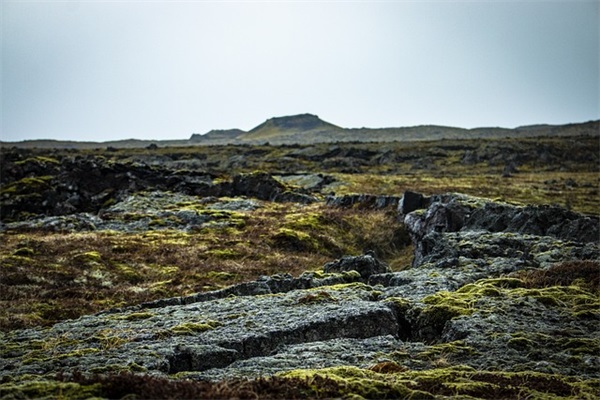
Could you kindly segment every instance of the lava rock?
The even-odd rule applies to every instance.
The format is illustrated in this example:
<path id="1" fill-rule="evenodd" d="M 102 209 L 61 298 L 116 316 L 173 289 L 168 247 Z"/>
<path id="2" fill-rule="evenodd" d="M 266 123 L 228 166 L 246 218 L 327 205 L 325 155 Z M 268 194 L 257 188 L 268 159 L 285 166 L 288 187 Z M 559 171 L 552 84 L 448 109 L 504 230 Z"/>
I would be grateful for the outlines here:
<path id="1" fill-rule="evenodd" d="M 377 259 L 373 253 L 371 252 L 360 256 L 346 256 L 332 262 L 326 264 L 323 268 L 324 272 L 328 273 L 337 272 L 357 271 L 363 279 L 367 279 L 372 275 L 390 272 L 389 267 L 385 264 Z"/>

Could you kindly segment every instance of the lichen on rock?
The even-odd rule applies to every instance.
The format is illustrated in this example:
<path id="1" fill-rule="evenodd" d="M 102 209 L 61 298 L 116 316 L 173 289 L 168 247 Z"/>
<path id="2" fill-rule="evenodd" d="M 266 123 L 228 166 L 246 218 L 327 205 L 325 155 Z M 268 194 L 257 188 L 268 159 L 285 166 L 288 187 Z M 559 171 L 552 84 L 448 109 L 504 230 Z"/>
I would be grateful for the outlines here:
<path id="1" fill-rule="evenodd" d="M 91 382 L 108 382 L 90 372 L 77 376 L 77 371 L 134 371 L 136 377 L 214 384 L 233 379 L 252 379 L 249 384 L 260 382 L 304 382 L 305 394 L 319 395 L 315 382 L 337 388 L 336 396 L 399 397 L 471 396 L 476 398 L 542 396 L 594 398 L 600 384 L 600 335 L 598 328 L 600 301 L 598 278 L 600 246 L 592 239 L 596 218 L 546 207 L 523 207 L 455 194 L 446 194 L 403 201 L 401 214 L 416 251 L 412 268 L 394 272 L 371 252 L 361 255 L 347 255 L 327 263 L 319 270 L 296 276 L 284 273 L 235 284 L 218 290 L 162 299 L 63 321 L 47 328 L 15 330 L 0 336 L 0 390 L 3 394 L 30 393 L 20 382 L 35 373 L 47 382 L 62 382 L 52 375 L 59 369 L 81 385 L 64 388 L 94 393 L 101 388 L 87 385 Z M 316 237 L 303 232 L 319 219 L 293 217 L 269 238 L 271 246 L 292 246 L 292 251 L 309 252 L 319 247 Z M 110 265 L 99 251 L 74 252 L 71 260 L 91 270 L 122 272 L 118 265 Z M 242 219 L 247 200 L 234 211 L 211 199 L 210 204 L 220 204 L 205 214 L 211 218 Z M 235 258 L 234 253 L 207 249 L 206 256 L 225 261 Z M 128 205 L 127 201 L 108 207 L 114 212 Z M 12 257 L 26 257 L 32 253 L 24 250 Z M 207 204 L 201 204 L 194 211 L 199 216 Z M 163 193 L 145 200 L 159 201 Z M 281 184 L 268 181 L 277 191 Z"/>

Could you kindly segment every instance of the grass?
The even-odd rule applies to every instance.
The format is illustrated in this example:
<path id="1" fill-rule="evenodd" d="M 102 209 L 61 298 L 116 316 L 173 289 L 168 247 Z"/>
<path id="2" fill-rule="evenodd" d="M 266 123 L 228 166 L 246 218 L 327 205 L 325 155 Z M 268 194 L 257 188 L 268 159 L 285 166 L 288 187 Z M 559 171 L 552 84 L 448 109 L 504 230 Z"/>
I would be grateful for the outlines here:
<path id="1" fill-rule="evenodd" d="M 272 274 L 286 272 L 296 276 L 307 270 L 317 270 L 333 258 L 346 254 L 361 254 L 364 248 L 375 248 L 386 261 L 392 262 L 407 256 L 406 244 L 397 238 L 402 227 L 389 212 L 330 209 L 321 204 L 308 206 L 267 203 L 253 214 L 242 227 L 205 228 L 198 232 L 157 231 L 135 234 L 112 232 L 51 233 L 35 232 L 25 234 L 3 233 L 0 238 L 3 244 L 0 248 L 0 329 L 5 331 L 20 328 L 44 325 L 109 308 L 136 304 L 161 298 L 179 296 L 210 290 Z"/>
<path id="2" fill-rule="evenodd" d="M 42 394 L 58 396 L 63 393 L 77 397 L 96 396 L 106 398 L 122 398 L 127 397 L 160 399 L 175 398 L 187 399 L 198 398 L 226 399 L 231 398 L 245 399 L 355 398 L 375 399 L 412 398 L 424 399 L 443 398 L 495 399 L 502 398 L 545 398 L 594 399 L 600 394 L 598 388 L 599 380 L 560 376 L 551 374 L 526 372 L 478 371 L 470 367 L 459 365 L 420 371 L 407 370 L 391 361 L 368 369 L 349 367 L 339 367 L 311 370 L 296 370 L 272 377 L 249 380 L 231 380 L 214 383 L 189 380 L 175 380 L 159 377 L 125 372 L 99 375 L 88 377 L 78 373 L 70 377 L 58 375 L 56 380 L 39 379 L 33 382 L 16 382 L 2 385 L 0 394 L 24 393 L 35 396 Z"/>
<path id="3" fill-rule="evenodd" d="M 552 171 L 524 172 L 505 179 L 498 173 L 491 173 L 487 171 L 464 173 L 446 169 L 443 174 L 407 173 L 402 175 L 358 174 L 335 174 L 338 180 L 345 183 L 337 188 L 337 194 L 359 193 L 363 192 L 384 195 L 397 195 L 407 190 L 418 191 L 428 195 L 449 192 L 455 192 L 520 204 L 556 204 L 579 212 L 595 215 L 600 214 L 600 198 L 598 194 L 600 178 L 597 172 L 556 172 Z M 578 183 L 576 187 L 565 185 L 570 179 Z"/>

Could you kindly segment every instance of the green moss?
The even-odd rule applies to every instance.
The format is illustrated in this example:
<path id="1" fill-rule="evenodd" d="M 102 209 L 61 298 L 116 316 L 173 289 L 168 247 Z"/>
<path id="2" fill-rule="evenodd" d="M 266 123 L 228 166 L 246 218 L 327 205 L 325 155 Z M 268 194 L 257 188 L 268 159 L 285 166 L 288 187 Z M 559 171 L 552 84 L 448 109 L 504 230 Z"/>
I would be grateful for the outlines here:
<path id="1" fill-rule="evenodd" d="M 472 295 L 470 292 L 464 293 L 441 291 L 423 298 L 423 303 L 429 305 L 424 309 L 423 313 L 440 311 L 444 314 L 449 314 L 453 316 L 470 315 L 475 311 L 475 304 L 477 297 Z"/>
<path id="2" fill-rule="evenodd" d="M 139 372 L 141 373 L 148 372 L 148 369 L 134 362 L 130 362 L 126 365 L 120 364 L 111 364 L 90 368 L 89 372 L 93 374 L 115 374 L 125 372 Z"/>
<path id="3" fill-rule="evenodd" d="M 9 184 L 0 190 L 0 194 L 17 195 L 26 195 L 36 197 L 40 197 L 42 192 L 51 188 L 49 183 L 55 176 L 40 176 L 38 177 L 27 177 L 15 182 Z"/>
<path id="4" fill-rule="evenodd" d="M 15 162 L 15 165 L 24 165 L 30 163 L 43 163 L 59 165 L 60 163 L 59 161 L 55 159 L 50 157 L 41 156 L 37 156 L 35 157 L 31 157 L 24 160 L 19 161 Z"/>
<path id="5" fill-rule="evenodd" d="M 486 296 L 491 297 L 498 297 L 502 295 L 501 291 L 495 287 L 495 282 L 486 281 L 484 284 L 468 284 L 462 287 L 456 291 L 457 295 L 465 294 L 470 295 L 474 295 L 478 297 Z M 467 298 L 464 295 L 463 298 Z"/>
<path id="6" fill-rule="evenodd" d="M 501 277 L 497 278 L 486 279 L 480 282 L 484 284 L 489 286 L 493 286 L 498 288 L 509 289 L 523 287 L 525 283 L 521 279 L 506 277 Z"/>
<path id="7" fill-rule="evenodd" d="M 409 398 L 416 393 L 399 382 L 394 382 L 394 379 L 389 378 L 394 375 L 380 373 L 355 367 L 336 367 L 317 370 L 297 370 L 279 374 L 283 377 L 294 378 L 299 378 L 309 382 L 314 381 L 314 376 L 324 377 L 337 383 L 342 391 L 339 397 L 369 398 L 372 399 L 395 398 Z M 314 393 L 318 393 L 319 387 L 312 388 Z M 430 396 L 425 396 L 421 398 L 433 398 Z"/>
<path id="8" fill-rule="evenodd" d="M 382 302 L 392 305 L 397 310 L 399 315 L 403 315 L 412 307 L 412 303 L 408 300 L 404 298 L 398 297 L 389 297 L 382 301 Z"/>
<path id="9" fill-rule="evenodd" d="M 350 289 L 356 289 L 356 291 L 360 291 L 371 292 L 376 291 L 372 286 L 365 284 L 361 282 L 352 282 L 348 283 L 343 283 L 325 286 L 323 287 L 318 287 L 307 289 L 309 291 L 319 291 L 325 289 L 332 291 L 340 291 Z M 350 273 L 355 272 L 360 276 L 359 272 L 353 271 L 350 271 L 339 274 L 340 275 L 348 274 L 349 277 L 353 278 L 357 275 Z"/>
<path id="10" fill-rule="evenodd" d="M 321 270 L 314 271 L 310 271 L 315 279 L 338 278 L 345 280 L 352 281 L 356 281 L 362 279 L 362 278 L 359 272 L 354 270 L 340 272 L 326 273 Z M 340 284 L 335 286 L 339 287 L 339 285 L 349 285 L 347 284 Z M 350 284 L 355 282 L 351 282 Z"/>
<path id="11" fill-rule="evenodd" d="M 320 214 L 313 212 L 308 213 L 292 214 L 286 216 L 286 227 L 293 229 L 304 230 L 308 229 L 317 230 L 321 229 L 326 223 L 324 219 Z"/>
<path id="12" fill-rule="evenodd" d="M 188 322 L 177 325 L 169 329 L 170 332 L 177 335 L 191 335 L 215 329 L 217 327 L 222 325 L 219 321 L 206 320 L 202 322 Z"/>
<path id="13" fill-rule="evenodd" d="M 510 295 L 514 297 L 530 297 L 547 307 L 561 309 L 569 313 L 577 318 L 598 318 L 600 315 L 600 300 L 599 296 L 581 288 L 576 286 L 555 286 L 551 287 L 534 289 L 525 289 L 523 288 L 511 290 Z"/>
<path id="14" fill-rule="evenodd" d="M 5 269 L 21 267 L 26 267 L 31 265 L 35 263 L 35 260 L 29 257 L 20 256 L 13 255 L 6 257 L 0 257 L 0 268 L 5 268 Z"/>
<path id="15" fill-rule="evenodd" d="M 577 377 L 528 372 L 513 372 L 479 371 L 464 365 L 422 370 L 407 370 L 401 367 L 377 372 L 376 368 L 367 370 L 354 367 L 339 367 L 311 370 L 297 370 L 279 374 L 280 377 L 300 378 L 308 382 L 314 382 L 316 377 L 322 377 L 337 383 L 340 391 L 339 397 L 370 398 L 411 398 L 415 399 L 442 398 L 488 399 L 509 398 L 542 398 L 594 399 L 599 395 L 600 379 L 581 379 Z M 312 394 L 318 393 L 318 388 L 314 387 Z"/>
<path id="16" fill-rule="evenodd" d="M 313 304 L 317 303 L 338 302 L 329 292 L 323 291 L 317 291 L 319 292 L 311 293 L 307 294 L 297 299 L 297 304 Z"/>
<path id="17" fill-rule="evenodd" d="M 273 245 L 277 247 L 295 251 L 304 252 L 318 251 L 319 246 L 317 241 L 309 235 L 303 232 L 287 228 L 281 228 L 270 238 Z"/>
<path id="18" fill-rule="evenodd" d="M 118 348 L 130 341 L 130 337 L 134 332 L 130 329 L 119 329 L 107 328 L 101 330 L 94 335 L 91 339 L 94 341 L 98 342 L 99 346 L 102 350 L 110 350 Z"/>
<path id="19" fill-rule="evenodd" d="M 77 383 L 63 382 L 58 382 L 37 377 L 30 380 L 25 378 L 22 382 L 0 384 L 0 395 L 3 399 L 18 398 L 53 399 L 76 399 L 93 398 L 100 395 L 101 384 L 81 385 Z"/>
<path id="20" fill-rule="evenodd" d="M 102 207 L 103 208 L 108 208 L 116 204 L 116 199 L 114 198 L 110 198 L 103 202 Z"/>
<path id="21" fill-rule="evenodd" d="M 79 345 L 79 341 L 73 338 L 68 334 L 65 334 L 57 336 L 52 336 L 48 337 L 43 340 L 34 340 L 30 342 L 28 348 L 24 349 L 26 353 L 22 358 L 23 364 L 30 364 L 54 358 L 61 358 L 60 355 L 66 353 L 75 351 L 73 347 Z"/>
<path id="22" fill-rule="evenodd" d="M 474 352 L 473 348 L 464 344 L 464 341 L 457 341 L 442 343 L 430 346 L 427 346 L 426 350 L 416 355 L 416 358 L 422 358 L 426 359 L 431 360 L 441 357 L 445 357 L 451 355 L 466 355 L 471 354 Z"/>
<path id="23" fill-rule="evenodd" d="M 20 256 L 27 257 L 35 255 L 35 250 L 34 250 L 30 248 L 24 247 L 16 250 L 13 253 L 14 256 Z"/>
<path id="24" fill-rule="evenodd" d="M 70 352 L 62 354 L 56 356 L 55 359 L 61 359 L 77 357 L 81 357 L 85 355 L 97 353 L 100 351 L 98 348 L 79 348 L 81 349 L 76 349 Z"/>
<path id="25" fill-rule="evenodd" d="M 128 264 L 122 263 L 112 263 L 112 268 L 118 275 L 121 279 L 130 283 L 138 283 L 143 281 L 143 275 L 139 269 L 140 268 L 134 268 Z"/>
<path id="26" fill-rule="evenodd" d="M 87 251 L 89 252 L 80 253 L 73 256 L 73 261 L 84 264 L 100 263 L 102 261 L 102 257 L 100 253 L 96 251 Z"/>

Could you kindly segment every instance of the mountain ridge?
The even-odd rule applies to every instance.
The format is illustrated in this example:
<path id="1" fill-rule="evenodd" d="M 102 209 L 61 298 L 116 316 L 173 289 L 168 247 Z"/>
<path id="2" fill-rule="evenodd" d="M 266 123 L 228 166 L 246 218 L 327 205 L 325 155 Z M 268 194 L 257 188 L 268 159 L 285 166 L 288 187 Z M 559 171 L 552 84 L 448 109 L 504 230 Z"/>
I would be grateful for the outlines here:
<path id="1" fill-rule="evenodd" d="M 0 147 L 43 148 L 97 148 L 101 147 L 130 148 L 139 148 L 157 145 L 167 147 L 179 146 L 243 144 L 252 145 L 269 144 L 278 145 L 328 143 L 335 142 L 382 142 L 405 141 L 421 141 L 451 139 L 480 139 L 555 136 L 600 136 L 600 120 L 559 125 L 541 124 L 528 125 L 515 128 L 492 127 L 464 128 L 436 125 L 421 125 L 409 127 L 363 128 L 344 128 L 323 120 L 316 115 L 306 113 L 294 115 L 270 118 L 248 131 L 237 129 L 212 130 L 204 134 L 193 133 L 188 139 L 174 140 L 147 140 L 131 139 L 101 142 L 83 141 L 67 141 L 43 139 L 12 142 L 0 142 Z"/>

